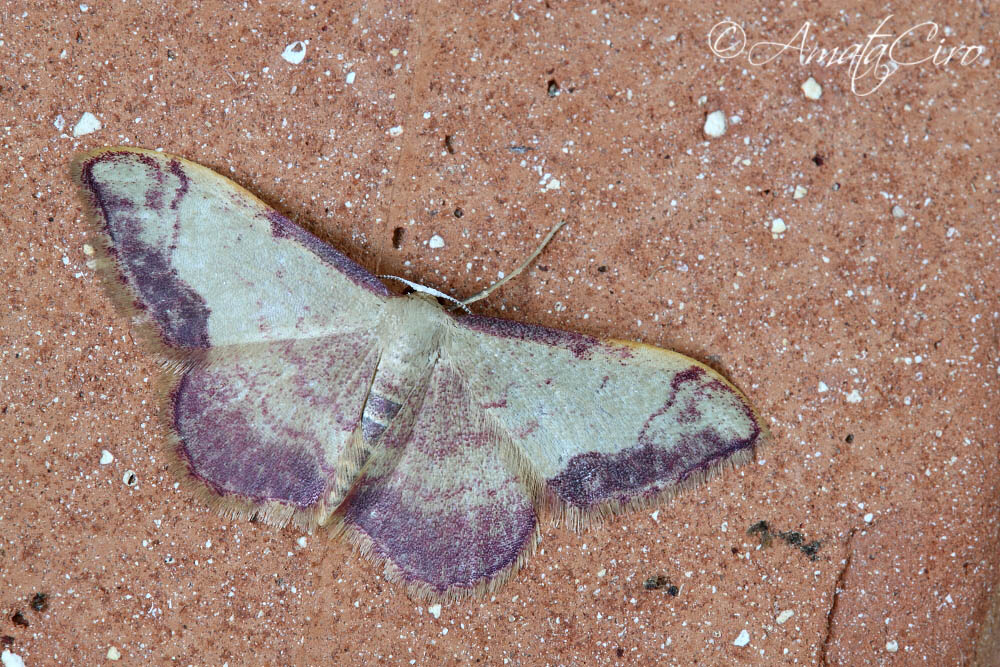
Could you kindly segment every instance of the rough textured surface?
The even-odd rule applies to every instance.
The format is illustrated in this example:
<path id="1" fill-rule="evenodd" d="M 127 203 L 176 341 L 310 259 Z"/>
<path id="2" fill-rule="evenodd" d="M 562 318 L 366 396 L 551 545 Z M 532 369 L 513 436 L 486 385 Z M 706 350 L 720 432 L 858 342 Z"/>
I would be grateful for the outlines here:
<path id="1" fill-rule="evenodd" d="M 0 167 L 0 218 L 7 233 L 0 251 L 5 308 L 0 308 L 0 637 L 29 664 L 97 663 L 114 647 L 126 661 L 222 664 L 331 661 L 447 662 L 728 664 L 735 660 L 790 664 L 954 664 L 991 658 L 996 581 L 998 310 L 996 12 L 985 4 L 916 2 L 893 9 L 895 34 L 923 21 L 938 21 L 946 45 L 985 44 L 988 53 L 974 65 L 903 67 L 868 97 L 853 94 L 848 68 L 801 65 L 791 52 L 762 67 L 711 55 L 706 35 L 723 18 L 741 22 L 750 40 L 790 40 L 807 19 L 825 48 L 864 42 L 883 17 L 861 2 L 775 9 L 734 3 L 651 10 L 637 5 L 498 5 L 460 13 L 445 5 L 201 4 L 194 10 L 114 3 L 88 6 L 13 2 L 0 11 Z M 156 367 L 106 297 L 87 262 L 88 233 L 66 167 L 79 149 L 123 143 L 170 150 L 227 173 L 374 272 L 394 273 L 464 297 L 516 266 L 557 218 L 571 220 L 531 270 L 476 307 L 479 313 L 671 347 L 714 365 L 751 396 L 775 436 L 757 462 L 680 496 L 654 514 L 634 513 L 582 534 L 547 527 L 532 562 L 494 597 L 446 605 L 436 614 L 385 583 L 343 543 L 322 539 L 219 518 L 174 484 L 163 459 L 165 435 L 154 418 Z M 762 519 L 789 536 L 765 547 L 745 530 Z M 705 115 L 719 109 L 730 119 L 724 137 L 704 139 Z M 86 111 L 95 114 L 102 128 L 74 139 L 73 128 Z M 309 40 L 301 64 L 291 64 L 281 54 L 296 40 Z M 820 100 L 807 100 L 799 87 L 811 75 L 823 86 Z M 679 594 L 642 583 L 663 576 Z M 48 594 L 44 610 L 30 604 L 38 592 Z M 800 547 L 818 539 L 814 561 Z"/>

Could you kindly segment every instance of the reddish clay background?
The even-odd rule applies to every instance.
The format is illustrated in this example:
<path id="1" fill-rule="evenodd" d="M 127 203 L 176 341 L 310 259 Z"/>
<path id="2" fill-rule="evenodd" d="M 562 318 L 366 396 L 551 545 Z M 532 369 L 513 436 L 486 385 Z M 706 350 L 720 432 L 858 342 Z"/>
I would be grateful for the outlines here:
<path id="1" fill-rule="evenodd" d="M 998 177 L 997 10 L 984 2 L 820 3 L 493 3 L 470 9 L 442 3 L 199 3 L 174 9 L 132 2 L 44 3 L 9 0 L 0 7 L 0 206 L 3 303 L 0 314 L 0 637 L 28 665 L 102 663 L 113 646 L 123 664 L 775 664 L 996 664 L 998 446 Z M 488 598 L 445 604 L 435 616 L 341 542 L 257 524 L 227 521 L 207 511 L 168 475 L 154 386 L 161 370 L 103 291 L 82 248 L 91 236 L 68 171 L 77 151 L 115 143 L 160 148 L 222 171 L 375 272 L 398 274 L 458 296 L 469 296 L 516 265 L 560 218 L 569 222 L 530 270 L 475 308 L 476 312 L 673 348 L 710 364 L 747 392 L 775 436 L 754 462 L 683 494 L 656 512 L 632 513 L 581 533 L 546 526 L 539 551 L 510 583 Z M 762 66 L 712 54 L 707 35 L 723 19 L 740 23 L 750 41 L 788 41 L 809 20 L 808 44 L 841 49 L 863 41 L 889 13 L 891 35 L 928 20 L 941 26 L 931 46 L 915 35 L 904 46 L 927 56 L 934 44 L 985 46 L 976 63 L 902 67 L 869 96 L 854 93 L 848 65 L 801 64 L 791 51 Z M 814 557 L 778 536 L 767 546 L 746 530 L 760 520 L 820 544 Z M 705 139 L 704 118 L 715 109 L 739 118 L 721 138 Z M 85 111 L 95 114 L 103 129 L 74 139 L 72 130 Z M 281 58 L 286 45 L 308 40 L 299 65 Z M 670 578 L 679 594 L 643 588 L 656 575 Z M 808 99 L 799 86 L 812 75 L 822 86 L 822 98 Z M 775 217 L 788 229 L 771 236 Z"/>

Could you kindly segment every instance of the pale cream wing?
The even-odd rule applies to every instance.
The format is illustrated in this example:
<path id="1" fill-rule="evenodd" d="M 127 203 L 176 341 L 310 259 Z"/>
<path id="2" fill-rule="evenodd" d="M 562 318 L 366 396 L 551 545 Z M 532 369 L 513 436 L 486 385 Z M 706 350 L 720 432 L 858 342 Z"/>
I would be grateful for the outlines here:
<path id="1" fill-rule="evenodd" d="M 161 339 L 167 351 L 308 337 L 373 327 L 381 305 L 388 292 L 380 281 L 338 251 L 288 220 L 232 181 L 196 163 L 158 152 L 124 147 L 100 149 L 77 158 L 73 171 L 132 299 Z"/>
<path id="2" fill-rule="evenodd" d="M 523 454 L 534 474 L 544 481 L 551 498 L 564 505 L 575 520 L 668 495 L 688 481 L 698 480 L 725 465 L 744 462 L 766 433 L 746 398 L 715 371 L 683 355 L 641 344 L 599 340 L 583 335 L 486 317 L 468 316 L 459 319 L 442 352 L 461 373 L 475 404 L 496 421 Z"/>

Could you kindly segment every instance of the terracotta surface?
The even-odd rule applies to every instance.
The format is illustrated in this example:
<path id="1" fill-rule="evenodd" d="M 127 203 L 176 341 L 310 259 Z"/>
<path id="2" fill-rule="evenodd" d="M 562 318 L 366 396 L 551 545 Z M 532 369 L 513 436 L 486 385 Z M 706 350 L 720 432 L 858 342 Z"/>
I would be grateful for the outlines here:
<path id="1" fill-rule="evenodd" d="M 0 205 L 3 305 L 0 312 L 0 628 L 5 648 L 29 665 L 102 663 L 119 651 L 122 664 L 681 664 L 994 664 L 998 536 L 998 177 L 997 12 L 986 3 L 905 2 L 880 11 L 861 3 L 699 3 L 692 8 L 618 4 L 516 3 L 472 11 L 441 4 L 202 3 L 180 10 L 118 2 L 40 4 L 7 0 L 0 7 Z M 750 464 L 684 494 L 655 513 L 629 514 L 579 534 L 547 526 L 539 551 L 510 583 L 486 599 L 443 604 L 438 615 L 383 579 L 344 542 L 256 524 L 227 522 L 204 509 L 167 473 L 154 384 L 161 370 L 114 308 L 87 263 L 88 226 L 69 177 L 69 161 L 78 150 L 122 143 L 168 150 L 224 172 L 373 271 L 398 274 L 458 296 L 469 296 L 517 264 L 559 218 L 570 221 L 530 270 L 475 308 L 481 313 L 670 347 L 712 364 L 746 392 L 769 421 L 774 441 Z M 903 67 L 868 97 L 852 93 L 848 66 L 801 65 L 793 52 L 761 66 L 713 56 L 706 36 L 723 18 L 740 22 L 750 41 L 789 41 L 807 19 L 814 25 L 808 43 L 843 48 L 866 37 L 891 12 L 891 35 L 933 19 L 947 45 L 983 44 L 986 52 L 973 65 Z M 739 118 L 721 138 L 705 139 L 704 118 L 714 109 Z M 74 139 L 72 130 L 85 111 L 95 114 L 103 129 Z M 285 47 L 308 39 L 302 63 L 283 60 Z M 812 75 L 823 87 L 821 99 L 808 99 L 799 86 Z M 659 575 L 678 587 L 647 590 L 643 582 Z M 746 530 L 765 519 L 768 535 Z M 772 236 L 775 217 L 788 229 Z"/>

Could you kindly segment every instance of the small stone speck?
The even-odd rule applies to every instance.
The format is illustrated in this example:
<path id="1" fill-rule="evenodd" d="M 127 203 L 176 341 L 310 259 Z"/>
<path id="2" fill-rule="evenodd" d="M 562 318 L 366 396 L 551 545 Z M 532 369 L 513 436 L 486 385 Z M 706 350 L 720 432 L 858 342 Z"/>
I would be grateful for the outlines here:
<path id="1" fill-rule="evenodd" d="M 441 604 L 435 604 L 428 607 L 428 612 L 435 618 L 440 618 L 442 608 Z"/>
<path id="2" fill-rule="evenodd" d="M 859 403 L 862 401 L 862 397 L 860 393 L 856 388 L 847 395 L 846 399 L 848 403 Z"/>
<path id="3" fill-rule="evenodd" d="M 106 450 L 102 450 L 100 461 L 100 465 L 109 465 L 114 461 L 114 457 L 110 451 Z"/>
<path id="4" fill-rule="evenodd" d="M 787 229 L 786 225 L 782 218 L 775 218 L 771 224 L 771 230 L 772 236 L 776 237 L 778 235 L 784 233 Z"/>
<path id="5" fill-rule="evenodd" d="M 304 536 L 302 536 L 297 539 L 297 543 L 300 548 L 305 548 L 307 545 L 307 538 Z"/>
<path id="6" fill-rule="evenodd" d="M 355 82 L 356 74 L 355 72 L 349 72 L 346 76 L 345 82 L 349 85 L 353 84 Z"/>
<path id="7" fill-rule="evenodd" d="M 901 218 L 905 217 L 905 212 L 903 208 L 898 205 L 894 205 L 891 210 L 892 214 L 895 218 Z"/>
<path id="8" fill-rule="evenodd" d="M 118 648 L 112 645 L 107 652 L 107 659 L 114 661 L 120 660 L 121 654 Z"/>
<path id="9" fill-rule="evenodd" d="M 390 136 L 395 137 L 401 136 L 403 132 L 403 128 L 400 126 L 395 126 L 390 128 L 389 132 Z"/>
<path id="10" fill-rule="evenodd" d="M 443 238 L 435 234 L 429 239 L 428 244 L 430 248 L 435 249 L 439 249 L 444 247 L 445 245 Z"/>
<path id="11" fill-rule="evenodd" d="M 747 630 L 743 629 L 733 643 L 735 646 L 742 647 L 747 645 L 750 641 L 750 636 Z"/>
<path id="12" fill-rule="evenodd" d="M 828 385 L 824 382 L 823 381 L 819 381 L 817 391 L 820 393 L 824 393 L 828 391 L 829 389 Z"/>
<path id="13" fill-rule="evenodd" d="M 296 41 L 286 46 L 281 55 L 283 59 L 292 64 L 300 64 L 304 59 L 306 52 L 306 42 L 300 41 Z"/>
<path id="14" fill-rule="evenodd" d="M 804 198 L 808 192 L 808 191 L 804 186 L 800 185 L 796 185 L 794 190 L 793 197 L 796 200 Z"/>
<path id="15" fill-rule="evenodd" d="M 13 653 L 8 650 L 4 650 L 0 656 L 0 660 L 2 663 L 3 667 L 25 667 L 25 664 L 22 658 L 17 654 Z"/>
<path id="16" fill-rule="evenodd" d="M 864 515 L 863 519 L 866 523 L 870 523 L 873 521 L 874 517 L 873 513 L 868 513 Z"/>
<path id="17" fill-rule="evenodd" d="M 776 622 L 780 625 L 788 621 L 795 613 L 791 610 L 785 610 L 780 612 L 776 618 Z"/>
<path id="18" fill-rule="evenodd" d="M 707 115 L 703 130 L 706 136 L 712 138 L 718 138 L 725 134 L 727 126 L 724 112 L 718 110 L 712 112 Z"/>
<path id="19" fill-rule="evenodd" d="M 74 137 L 80 137 L 92 133 L 101 129 L 102 125 L 98 118 L 92 112 L 85 112 L 81 117 L 74 127 L 72 132 Z"/>
<path id="20" fill-rule="evenodd" d="M 885 645 L 886 650 L 891 653 L 894 653 L 898 651 L 898 642 L 895 640 L 889 640 Z"/>
<path id="21" fill-rule="evenodd" d="M 822 87 L 813 77 L 809 77 L 801 86 L 801 89 L 806 97 L 811 100 L 819 100 L 822 94 Z"/>
<path id="22" fill-rule="evenodd" d="M 89 244 L 84 244 L 82 248 L 83 251 L 86 256 L 91 257 L 95 254 L 95 249 Z"/>

